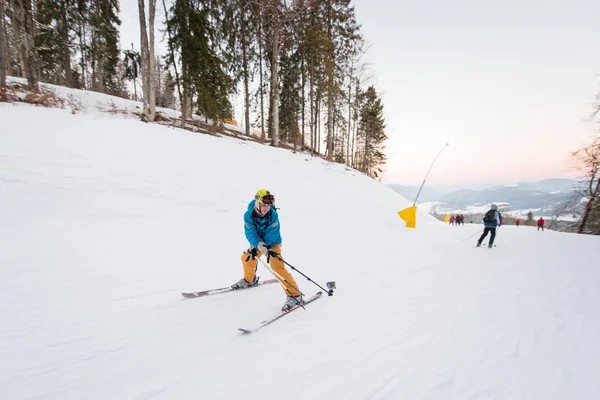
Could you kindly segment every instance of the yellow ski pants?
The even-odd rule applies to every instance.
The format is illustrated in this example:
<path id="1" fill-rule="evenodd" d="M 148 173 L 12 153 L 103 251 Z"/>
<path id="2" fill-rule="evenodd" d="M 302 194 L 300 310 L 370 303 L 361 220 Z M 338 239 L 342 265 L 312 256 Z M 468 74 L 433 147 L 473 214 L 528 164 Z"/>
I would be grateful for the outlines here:
<path id="1" fill-rule="evenodd" d="M 283 262 L 275 257 L 271 257 L 269 263 L 276 275 L 276 277 L 282 284 L 285 288 L 284 291 L 287 296 L 298 296 L 300 293 L 294 288 L 298 288 L 297 284 L 291 273 L 287 271 Z M 258 260 L 253 258 L 246 250 L 241 257 L 243 268 L 245 281 L 252 282 L 255 278 Z M 281 256 L 281 245 L 279 244 L 270 248 Z M 261 257 L 262 253 L 257 250 L 257 257 Z"/>

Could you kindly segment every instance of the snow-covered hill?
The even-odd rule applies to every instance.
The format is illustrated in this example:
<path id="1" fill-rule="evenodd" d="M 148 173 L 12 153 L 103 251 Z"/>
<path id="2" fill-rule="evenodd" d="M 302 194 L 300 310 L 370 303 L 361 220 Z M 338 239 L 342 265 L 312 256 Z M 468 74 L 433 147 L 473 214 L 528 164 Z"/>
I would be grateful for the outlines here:
<path id="1" fill-rule="evenodd" d="M 417 230 L 406 229 L 395 212 L 411 204 L 389 188 L 343 166 L 305 155 L 229 138 L 217 138 L 89 110 L 72 115 L 70 111 L 0 103 L 0 398 L 10 399 L 408 399 L 600 399 L 600 323 L 597 306 L 600 302 L 600 271 L 594 251 L 600 244 L 600 238 L 513 227 L 500 228 L 495 249 L 473 248 L 480 226 L 449 227 L 419 212 Z M 236 330 L 275 314 L 285 299 L 282 289 L 275 285 L 187 301 L 179 293 L 229 285 L 241 278 L 240 254 L 247 247 L 241 218 L 256 190 L 264 186 L 277 195 L 286 260 L 320 284 L 334 279 L 339 287 L 334 296 L 324 298 L 247 337 Z M 295 273 L 302 290 L 311 295 L 318 288 Z M 259 265 L 259 274 L 264 280 L 271 276 Z"/>
<path id="2" fill-rule="evenodd" d="M 419 200 L 424 207 L 435 208 L 438 213 L 447 213 L 451 214 L 464 213 L 479 213 L 488 209 L 491 203 L 503 203 L 505 208 L 514 217 L 525 217 L 531 210 L 537 217 L 542 216 L 549 218 L 556 217 L 559 213 L 561 219 L 573 219 L 573 215 L 579 215 L 582 209 L 578 201 L 582 198 L 574 192 L 574 188 L 581 188 L 581 183 L 571 179 L 546 179 L 540 181 L 526 182 L 476 189 L 466 188 L 445 192 L 435 186 L 422 191 Z M 390 187 L 413 202 L 419 188 L 391 184 Z"/>

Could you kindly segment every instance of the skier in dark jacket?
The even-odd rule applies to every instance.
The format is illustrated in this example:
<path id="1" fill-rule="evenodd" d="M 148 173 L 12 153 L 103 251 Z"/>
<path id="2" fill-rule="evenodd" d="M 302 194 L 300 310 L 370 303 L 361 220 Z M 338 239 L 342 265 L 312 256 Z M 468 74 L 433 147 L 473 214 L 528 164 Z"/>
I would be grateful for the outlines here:
<path id="1" fill-rule="evenodd" d="M 477 243 L 477 247 L 481 246 L 482 242 L 489 233 L 492 233 L 489 241 L 488 247 L 492 248 L 495 239 L 497 227 L 501 226 L 502 222 L 502 217 L 498 210 L 498 205 L 492 204 L 490 209 L 485 215 L 483 219 L 484 227 L 484 231 Z"/>

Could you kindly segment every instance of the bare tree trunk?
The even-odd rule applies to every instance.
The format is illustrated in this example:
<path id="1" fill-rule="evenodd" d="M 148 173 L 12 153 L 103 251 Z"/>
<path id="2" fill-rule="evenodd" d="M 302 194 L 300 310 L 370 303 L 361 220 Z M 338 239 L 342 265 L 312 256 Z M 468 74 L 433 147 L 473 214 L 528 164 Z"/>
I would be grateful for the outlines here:
<path id="1" fill-rule="evenodd" d="M 104 93 L 104 78 L 103 69 L 102 56 L 104 52 L 104 48 L 101 42 L 98 37 L 98 28 L 97 26 L 93 28 L 92 39 L 92 67 L 93 65 L 92 75 L 93 83 L 92 83 L 94 90 L 99 92 Z M 97 20 L 100 21 L 100 13 L 101 7 L 100 0 L 95 0 L 95 4 L 96 9 L 95 11 Z"/>
<path id="2" fill-rule="evenodd" d="M 315 151 L 314 142 L 314 66 L 313 68 L 314 62 L 312 54 L 310 59 L 309 74 L 309 90 L 310 112 L 310 141 L 311 155 L 314 155 L 314 149 Z"/>
<path id="3" fill-rule="evenodd" d="M 61 0 L 60 6 L 61 8 L 61 21 L 60 32 L 64 47 L 63 48 L 63 59 L 65 74 L 65 84 L 68 88 L 73 87 L 73 81 L 71 67 L 71 58 L 69 40 L 69 28 L 67 18 L 66 0 Z"/>
<path id="4" fill-rule="evenodd" d="M 272 60 L 272 73 L 271 77 L 272 87 L 272 98 L 271 102 L 272 114 L 272 138 L 271 145 L 278 148 L 279 142 L 279 94 L 278 71 L 279 32 L 279 0 L 273 0 L 273 15 L 274 15 Z"/>
<path id="5" fill-rule="evenodd" d="M 143 99 L 143 120 L 153 122 L 155 117 L 155 91 L 153 85 L 154 81 L 153 76 L 155 72 L 154 65 L 154 53 L 153 49 L 154 43 L 154 26 L 155 0 L 149 0 L 149 27 L 150 44 L 148 41 L 148 32 L 146 24 L 145 9 L 144 0 L 138 0 L 140 28 L 141 66 Z"/>
<path id="6" fill-rule="evenodd" d="M 316 133 L 315 131 L 316 145 L 317 145 L 316 150 L 318 154 L 321 154 L 320 148 L 321 144 L 321 103 L 320 105 L 321 99 L 321 93 L 320 89 L 318 89 L 316 99 L 316 116 L 315 125 Z"/>
<path id="7" fill-rule="evenodd" d="M 261 140 L 265 141 L 266 139 L 265 127 L 264 118 L 264 94 L 263 71 L 263 53 L 262 51 L 264 42 L 263 39 L 262 26 L 263 22 L 262 9 L 261 9 L 259 17 L 258 29 L 259 45 L 259 81 L 260 103 L 260 113 L 261 135 Z"/>
<path id="8" fill-rule="evenodd" d="M 355 96 L 354 100 L 355 114 L 353 119 L 352 134 L 352 147 L 351 151 L 352 157 L 352 167 L 356 169 L 356 164 L 355 160 L 357 159 L 356 154 L 358 151 L 357 139 L 358 133 L 357 127 L 359 108 L 359 84 L 358 79 L 355 83 Z"/>
<path id="9" fill-rule="evenodd" d="M 579 225 L 577 233 L 583 233 L 588 220 L 592 209 L 593 204 L 593 200 L 588 200 L 583 214 Z"/>
<path id="10" fill-rule="evenodd" d="M 81 75 L 82 85 L 82 89 L 87 89 L 86 74 L 86 61 L 87 55 L 85 50 L 86 46 L 85 39 L 85 24 L 82 16 L 78 13 L 79 25 L 78 35 L 79 37 L 79 44 L 81 55 L 81 69 L 82 73 Z"/>
<path id="11" fill-rule="evenodd" d="M 332 32 L 331 0 L 327 0 L 327 4 L 328 24 L 327 28 L 328 32 L 328 39 L 329 53 L 326 59 L 326 71 L 328 79 L 328 84 L 327 105 L 328 109 L 327 122 L 327 160 L 332 161 L 333 153 L 333 113 L 334 101 L 333 97 L 334 77 L 333 65 L 334 61 L 333 41 Z"/>
<path id="12" fill-rule="evenodd" d="M 6 40 L 4 23 L 5 9 L 5 0 L 0 0 L 0 90 L 6 86 L 6 77 L 7 73 L 6 68 Z"/>
<path id="13" fill-rule="evenodd" d="M 33 91 L 39 91 L 39 71 L 35 43 L 35 27 L 33 22 L 32 5 L 30 0 L 20 0 L 22 5 L 23 13 L 24 30 L 23 51 L 25 55 L 25 71 L 28 82 L 28 88 Z"/>
<path id="14" fill-rule="evenodd" d="M 12 11 L 11 20 L 13 27 L 13 48 L 14 54 L 11 55 L 17 59 L 17 68 L 16 75 L 25 78 L 27 77 L 25 67 L 25 54 L 24 50 L 25 46 L 24 41 L 25 41 L 24 32 L 24 12 L 21 0 L 16 0 L 12 2 Z"/>
<path id="15" fill-rule="evenodd" d="M 595 189 L 594 186 L 594 178 L 593 176 L 589 183 L 588 194 L 589 192 L 588 201 L 586 207 L 578 228 L 578 233 L 582 233 L 585 229 L 587 223 L 596 200 L 600 194 L 600 179 L 596 178 L 595 183 Z M 598 174 L 597 170 L 594 176 Z"/>
<path id="16" fill-rule="evenodd" d="M 262 43 L 259 47 L 259 80 L 260 102 L 260 116 L 261 134 L 261 138 L 264 142 L 266 139 L 265 123 L 264 112 L 264 86 L 263 77 L 264 79 L 262 52 Z"/>
<path id="17" fill-rule="evenodd" d="M 245 132 L 246 136 L 250 136 L 250 120 L 249 101 L 250 103 L 249 94 L 249 77 L 248 66 L 247 43 L 246 18 L 246 12 L 247 4 L 246 0 L 242 0 L 239 2 L 240 12 L 240 24 L 241 30 L 240 34 L 241 38 L 242 56 L 242 63 L 244 91 L 244 118 Z"/>
<path id="18" fill-rule="evenodd" d="M 142 98 L 143 108 L 142 119 L 146 121 L 150 120 L 149 98 L 150 96 L 150 74 L 149 47 L 146 22 L 145 13 L 145 7 L 144 0 L 138 0 L 138 12 L 140 27 L 140 62 L 142 81 Z"/>
<path id="19" fill-rule="evenodd" d="M 600 196 L 600 137 L 597 137 L 591 144 L 571 153 L 571 156 L 575 158 L 578 164 L 577 168 L 585 173 L 587 183 L 587 187 L 584 192 L 575 191 L 588 200 L 578 228 L 578 233 L 582 233 L 585 229 L 595 202 Z"/>
<path id="20" fill-rule="evenodd" d="M 184 57 L 182 57 L 182 71 L 183 91 L 181 101 L 181 116 L 180 127 L 185 129 L 188 107 L 188 101 L 189 95 L 187 82 L 186 84 L 188 73 L 187 68 L 187 64 Z"/>
<path id="21" fill-rule="evenodd" d="M 304 58 L 302 58 L 301 67 L 301 123 L 301 127 L 300 138 L 301 143 L 299 143 L 301 151 L 304 146 L 305 128 L 305 104 L 306 98 L 305 100 L 306 82 L 306 74 L 304 62 Z M 295 141 L 298 142 L 299 140 Z M 296 146 L 295 149 L 296 151 Z"/>
<path id="22" fill-rule="evenodd" d="M 150 98 L 149 96 L 150 111 L 149 120 L 154 121 L 156 117 L 156 70 L 155 47 L 155 24 L 156 4 L 156 0 L 149 0 L 149 55 L 149 70 Z"/>
<path id="23" fill-rule="evenodd" d="M 346 165 L 350 165 L 350 151 L 351 129 L 351 97 L 352 91 L 351 93 L 352 79 L 352 66 L 350 69 L 350 73 L 348 87 L 348 124 L 346 150 Z"/>
<path id="24" fill-rule="evenodd" d="M 156 104 L 157 107 L 164 107 L 164 104 L 162 104 L 164 96 L 165 86 L 163 86 L 163 73 L 162 75 L 163 67 L 160 58 L 155 56 L 155 82 Z"/>

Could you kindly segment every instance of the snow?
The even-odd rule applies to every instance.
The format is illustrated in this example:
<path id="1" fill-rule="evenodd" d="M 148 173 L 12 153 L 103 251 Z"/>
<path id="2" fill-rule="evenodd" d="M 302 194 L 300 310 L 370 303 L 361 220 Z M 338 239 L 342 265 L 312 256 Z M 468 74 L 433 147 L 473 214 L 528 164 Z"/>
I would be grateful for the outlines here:
<path id="1" fill-rule="evenodd" d="M 417 229 L 406 229 L 396 212 L 412 204 L 384 185 L 340 164 L 232 138 L 218 138 L 95 111 L 92 106 L 78 113 L 19 104 L 0 104 L 0 392 L 3 399 L 326 399 L 600 399 L 600 323 L 597 306 L 600 302 L 600 271 L 596 259 L 600 238 L 509 226 L 499 229 L 496 249 L 473 248 L 481 225 L 450 228 L 419 209 Z M 319 284 L 335 279 L 338 290 L 250 336 L 240 334 L 236 328 L 250 327 L 276 313 L 285 300 L 282 288 L 274 285 L 198 299 L 184 300 L 179 293 L 226 286 L 241 278 L 240 253 L 248 246 L 243 233 L 242 216 L 255 191 L 264 186 L 277 195 L 284 244 L 283 257 Z M 294 272 L 301 289 L 309 296 L 319 289 Z M 90 94 L 90 104 L 105 102 L 100 95 Z M 259 265 L 258 274 L 265 280 L 271 276 Z"/>
<path id="2" fill-rule="evenodd" d="M 67 108 L 76 108 L 77 112 L 81 111 L 93 113 L 99 111 L 113 113 L 120 113 L 129 116 L 142 111 L 143 105 L 141 101 L 136 101 L 91 91 L 73 89 L 46 83 L 39 83 L 40 88 L 52 91 L 59 97 L 65 100 Z M 169 118 L 179 118 L 181 113 L 171 109 L 157 107 L 156 110 L 163 116 Z M 27 79 L 8 76 L 6 81 L 10 84 L 16 84 L 27 85 Z M 225 127 L 234 131 L 242 132 L 241 128 L 235 125 L 229 124 L 224 124 Z M 193 115 L 194 120 L 205 120 L 197 115 Z"/>

